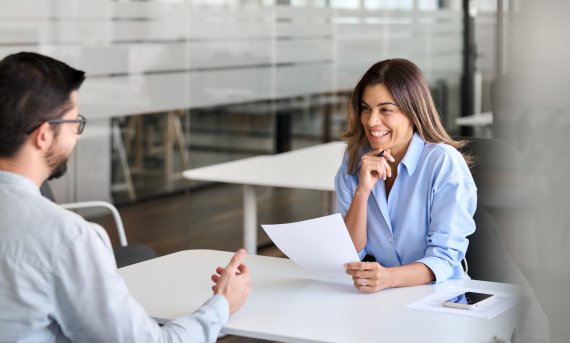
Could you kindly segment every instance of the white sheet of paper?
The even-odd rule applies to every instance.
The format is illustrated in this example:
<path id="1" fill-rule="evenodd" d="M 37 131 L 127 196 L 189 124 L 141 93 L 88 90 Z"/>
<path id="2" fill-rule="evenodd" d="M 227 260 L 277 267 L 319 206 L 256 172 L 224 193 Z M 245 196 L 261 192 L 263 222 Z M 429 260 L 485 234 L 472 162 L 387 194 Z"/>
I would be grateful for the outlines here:
<path id="1" fill-rule="evenodd" d="M 341 215 L 336 214 L 288 224 L 262 225 L 264 230 L 278 248 L 289 258 L 304 269 L 330 275 L 346 275 L 343 265 L 348 262 L 352 262 L 360 260 Z"/>
<path id="2" fill-rule="evenodd" d="M 468 288 L 448 287 L 421 299 L 407 306 L 407 308 L 460 315 L 482 318 L 491 319 L 515 305 L 520 299 L 517 295 L 503 292 L 491 291 L 480 289 Z M 465 292 L 475 292 L 493 294 L 495 299 L 474 309 L 461 309 L 446 307 L 443 304 L 444 301 Z"/>

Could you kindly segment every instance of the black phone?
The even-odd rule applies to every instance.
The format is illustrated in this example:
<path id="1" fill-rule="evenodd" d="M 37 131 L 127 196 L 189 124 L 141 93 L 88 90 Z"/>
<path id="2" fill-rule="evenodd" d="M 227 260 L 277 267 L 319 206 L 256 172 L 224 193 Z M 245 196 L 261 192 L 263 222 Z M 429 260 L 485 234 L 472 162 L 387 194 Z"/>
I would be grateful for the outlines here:
<path id="1" fill-rule="evenodd" d="M 444 302 L 444 306 L 456 308 L 469 309 L 473 309 L 478 306 L 494 299 L 494 295 L 490 294 L 473 292 L 465 292 L 449 299 Z"/>

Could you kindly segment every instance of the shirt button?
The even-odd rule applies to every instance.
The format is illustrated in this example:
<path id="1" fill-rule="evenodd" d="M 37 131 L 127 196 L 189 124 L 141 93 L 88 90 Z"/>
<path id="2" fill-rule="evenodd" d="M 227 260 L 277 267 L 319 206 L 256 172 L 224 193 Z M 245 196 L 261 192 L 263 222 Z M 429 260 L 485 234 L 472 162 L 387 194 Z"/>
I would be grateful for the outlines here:
<path id="1" fill-rule="evenodd" d="M 388 236 L 389 243 L 390 242 L 394 241 L 393 240 L 393 237 L 392 236 Z"/>

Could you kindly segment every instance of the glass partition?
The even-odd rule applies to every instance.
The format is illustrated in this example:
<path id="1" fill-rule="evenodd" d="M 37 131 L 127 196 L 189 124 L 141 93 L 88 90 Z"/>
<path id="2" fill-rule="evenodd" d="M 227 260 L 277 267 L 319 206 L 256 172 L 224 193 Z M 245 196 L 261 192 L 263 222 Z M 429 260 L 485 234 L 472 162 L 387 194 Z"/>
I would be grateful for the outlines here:
<path id="1" fill-rule="evenodd" d="M 76 154 L 76 181 L 61 181 L 63 200 L 103 199 L 126 202 L 182 189 L 188 185 L 179 175 L 185 169 L 261 154 L 272 154 L 337 139 L 344 125 L 348 97 L 357 80 L 371 64 L 385 58 L 404 57 L 416 62 L 425 73 L 437 104 L 448 127 L 456 132 L 455 120 L 460 113 L 460 84 L 462 69 L 462 14 L 460 1 L 420 1 L 358 0 L 354 1 L 296 0 L 284 1 L 254 0 L 156 0 L 150 1 L 22 0 L 0 2 L 0 57 L 21 50 L 36 51 L 50 55 L 87 72 L 88 78 L 81 91 L 80 107 L 90 121 L 79 147 L 91 152 L 88 163 Z M 486 83 L 492 74 L 492 15 L 489 11 L 489 20 L 480 27 L 482 40 L 480 68 Z M 489 99 L 483 98 L 484 109 Z"/>

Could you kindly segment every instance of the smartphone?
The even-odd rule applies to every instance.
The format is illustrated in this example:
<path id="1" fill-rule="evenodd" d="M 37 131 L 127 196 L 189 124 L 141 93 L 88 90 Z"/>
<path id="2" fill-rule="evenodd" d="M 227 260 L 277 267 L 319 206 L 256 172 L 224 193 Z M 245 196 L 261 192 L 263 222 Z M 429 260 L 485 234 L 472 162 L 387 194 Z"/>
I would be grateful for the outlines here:
<path id="1" fill-rule="evenodd" d="M 490 294 L 471 292 L 465 292 L 447 300 L 444 302 L 444 306 L 456 308 L 467 309 L 473 309 L 477 307 L 494 299 L 494 295 Z"/>

